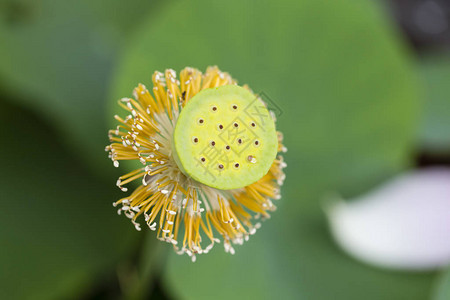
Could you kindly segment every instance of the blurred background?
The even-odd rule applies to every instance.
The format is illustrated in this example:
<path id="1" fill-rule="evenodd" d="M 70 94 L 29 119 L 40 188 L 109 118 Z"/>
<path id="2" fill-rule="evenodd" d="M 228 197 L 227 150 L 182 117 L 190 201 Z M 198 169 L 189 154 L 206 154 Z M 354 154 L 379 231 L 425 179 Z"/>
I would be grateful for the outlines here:
<path id="1" fill-rule="evenodd" d="M 361 250 L 357 259 L 331 228 L 323 205 L 332 198 L 359 199 L 406 172 L 418 172 L 435 166 L 445 170 L 450 166 L 450 2 L 446 0 L 304 0 L 256 1 L 66 0 L 0 0 L 0 299 L 334 299 L 338 300 L 369 299 L 450 299 L 449 249 L 444 247 L 443 258 L 430 267 L 414 269 L 414 261 L 401 267 L 364 260 L 371 249 Z M 153 71 L 191 66 L 204 70 L 210 65 L 216 65 L 257 92 L 263 92 L 280 107 L 277 126 L 285 134 L 287 177 L 277 211 L 246 244 L 237 247 L 234 256 L 225 253 L 220 245 L 194 263 L 186 256 L 177 256 L 170 246 L 156 240 L 154 232 L 147 230 L 138 233 L 126 218 L 117 215 L 111 203 L 123 195 L 114 183 L 125 170 L 114 168 L 103 148 L 108 144 L 107 130 L 115 124 L 113 118 L 118 98 L 131 96 L 132 89 L 140 82 L 149 86 Z M 408 198 L 403 199 L 402 205 L 393 218 L 401 224 L 403 208 L 409 210 Z M 439 209 L 442 214 L 450 211 L 449 192 Z M 436 235 L 422 226 L 420 216 L 412 221 L 424 228 L 422 235 L 426 237 Z M 437 239 L 450 241 L 450 224 Z M 443 186 L 450 185 L 449 174 L 443 176 Z M 366 232 L 356 224 L 351 226 L 364 236 Z M 432 202 L 426 194 L 416 201 Z M 429 243 L 424 252 L 440 245 Z M 383 215 L 373 223 L 383 222 Z"/>

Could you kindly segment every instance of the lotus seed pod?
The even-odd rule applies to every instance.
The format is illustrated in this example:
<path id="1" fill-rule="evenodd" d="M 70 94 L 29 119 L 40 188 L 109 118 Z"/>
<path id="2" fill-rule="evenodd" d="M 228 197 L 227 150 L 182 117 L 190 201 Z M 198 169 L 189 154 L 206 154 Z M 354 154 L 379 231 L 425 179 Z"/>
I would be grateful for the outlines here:
<path id="1" fill-rule="evenodd" d="M 263 102 L 248 90 L 235 84 L 202 90 L 189 101 L 181 112 L 175 128 L 173 140 L 177 163 L 184 174 L 208 186 L 223 190 L 242 188 L 255 182 L 267 174 L 277 154 L 278 142 L 274 122 Z"/>
<path id="2" fill-rule="evenodd" d="M 119 177 L 116 184 L 123 192 L 128 192 L 128 185 L 134 182 L 140 184 L 131 193 L 114 202 L 118 214 L 122 214 L 129 218 L 136 230 L 141 230 L 141 221 L 152 231 L 157 231 L 157 238 L 172 244 L 176 253 L 189 255 L 194 262 L 198 254 L 207 254 L 221 239 L 226 252 L 235 254 L 234 245 L 240 245 L 249 239 L 276 208 L 274 202 L 281 198 L 280 189 L 285 179 L 284 169 L 286 164 L 281 153 L 286 151 L 281 133 L 275 131 L 275 121 L 263 102 L 248 87 L 240 87 L 230 74 L 221 71 L 214 65 L 203 72 L 187 66 L 178 74 L 170 68 L 163 73 L 154 71 L 150 88 L 140 83 L 133 91 L 133 98 L 121 98 L 118 103 L 126 112 L 125 116 L 114 115 L 119 124 L 108 132 L 111 144 L 105 148 L 115 167 L 119 167 L 119 161 L 135 161 L 141 163 L 136 169 Z"/>

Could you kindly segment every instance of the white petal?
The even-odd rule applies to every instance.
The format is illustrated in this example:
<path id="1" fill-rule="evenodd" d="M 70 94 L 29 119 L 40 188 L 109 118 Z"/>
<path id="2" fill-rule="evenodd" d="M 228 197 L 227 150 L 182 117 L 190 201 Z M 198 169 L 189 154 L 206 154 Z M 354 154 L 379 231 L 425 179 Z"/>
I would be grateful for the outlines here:
<path id="1" fill-rule="evenodd" d="M 420 170 L 400 176 L 381 187 L 351 202 L 337 201 L 328 207 L 327 210 L 332 232 L 339 245 L 351 255 L 367 263 L 389 268 L 413 270 L 427 270 L 441 267 L 450 264 L 450 169 L 439 168 Z"/>

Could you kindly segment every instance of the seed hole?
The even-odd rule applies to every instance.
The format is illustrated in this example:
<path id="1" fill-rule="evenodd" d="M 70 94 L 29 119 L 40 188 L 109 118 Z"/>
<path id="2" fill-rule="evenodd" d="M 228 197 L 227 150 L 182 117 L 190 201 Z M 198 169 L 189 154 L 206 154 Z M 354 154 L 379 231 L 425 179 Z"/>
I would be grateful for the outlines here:
<path id="1" fill-rule="evenodd" d="M 199 140 L 197 137 L 193 137 L 192 140 L 194 144 L 197 144 Z"/>
<path id="2" fill-rule="evenodd" d="M 255 146 L 259 146 L 260 142 L 257 140 L 255 140 L 254 144 Z"/>
<path id="3" fill-rule="evenodd" d="M 236 111 L 238 108 L 239 107 L 235 104 L 233 104 L 232 107 L 232 109 Z"/>
<path id="4" fill-rule="evenodd" d="M 238 126 L 239 128 L 239 124 L 236 122 L 234 122 L 233 126 L 237 128 Z"/>
<path id="5" fill-rule="evenodd" d="M 238 169 L 240 165 L 238 164 L 240 163 L 235 163 L 234 166 L 235 169 Z"/>
<path id="6" fill-rule="evenodd" d="M 214 147 L 216 143 L 214 142 L 216 141 L 211 141 L 210 145 L 211 143 L 211 147 L 212 145 Z"/>
<path id="7" fill-rule="evenodd" d="M 223 164 L 219 164 L 218 167 L 219 169 L 223 169 L 224 167 L 224 165 Z"/>
<path id="8" fill-rule="evenodd" d="M 230 150 L 231 147 L 228 145 L 224 148 L 227 150 Z"/>
<path id="9" fill-rule="evenodd" d="M 214 113 L 215 112 L 217 111 L 217 107 L 216 106 L 212 106 L 211 109 Z"/>
<path id="10" fill-rule="evenodd" d="M 247 158 L 250 163 L 256 163 L 256 159 L 253 155 L 249 155 Z"/>
<path id="11" fill-rule="evenodd" d="M 205 162 L 207 160 L 203 157 L 202 156 L 200 160 L 203 162 Z"/>
<path id="12" fill-rule="evenodd" d="M 253 121 L 251 124 L 252 127 L 256 127 L 256 125 Z"/>
<path id="13" fill-rule="evenodd" d="M 238 144 L 242 144 L 242 139 L 240 138 L 237 140 Z"/>
<path id="14" fill-rule="evenodd" d="M 205 121 L 203 120 L 205 119 L 200 118 L 198 120 L 198 124 L 202 125 L 202 123 L 203 125 Z"/>
<path id="15" fill-rule="evenodd" d="M 223 125 L 221 124 L 219 124 L 218 127 L 221 131 L 223 129 Z"/>

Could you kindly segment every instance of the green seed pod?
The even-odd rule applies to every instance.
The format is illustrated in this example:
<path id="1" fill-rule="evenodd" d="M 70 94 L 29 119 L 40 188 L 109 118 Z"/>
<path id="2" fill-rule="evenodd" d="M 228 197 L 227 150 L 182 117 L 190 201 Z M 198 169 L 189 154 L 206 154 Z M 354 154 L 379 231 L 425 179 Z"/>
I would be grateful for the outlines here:
<path id="1" fill-rule="evenodd" d="M 214 188 L 225 190 L 241 188 L 256 182 L 268 172 L 277 154 L 278 143 L 274 120 L 262 101 L 247 89 L 234 85 L 227 85 L 203 90 L 190 99 L 181 112 L 176 124 L 173 141 L 174 157 L 179 167 L 186 176 L 191 177 L 197 181 Z"/>
<path id="2" fill-rule="evenodd" d="M 133 92 L 133 98 L 122 98 L 118 104 L 129 113 L 124 119 L 116 114 L 115 119 L 121 124 L 108 132 L 111 143 L 106 148 L 115 167 L 119 167 L 119 161 L 139 161 L 140 167 L 119 177 L 116 184 L 122 191 L 127 192 L 125 185 L 135 181 L 143 182 L 131 194 L 114 202 L 114 206 L 122 205 L 117 212 L 128 217 L 137 230 L 141 230 L 141 225 L 137 220 L 142 214 L 149 229 L 158 231 L 158 239 L 171 243 L 179 254 L 186 253 L 195 262 L 197 254 L 208 253 L 219 240 L 215 235 L 221 234 L 225 252 L 234 253 L 233 244 L 242 244 L 262 225 L 258 220 L 253 224 L 252 219 L 266 220 L 276 208 L 273 201 L 281 198 L 280 190 L 285 178 L 283 170 L 286 166 L 283 157 L 276 154 L 287 150 L 282 144 L 283 136 L 275 131 L 274 120 L 262 101 L 250 91 L 236 85 L 236 80 L 216 66 L 211 66 L 203 73 L 195 68 L 187 67 L 180 71 L 178 80 L 174 70 L 168 69 L 163 73 L 155 71 L 152 77 L 152 87 L 148 89 L 140 83 Z"/>

